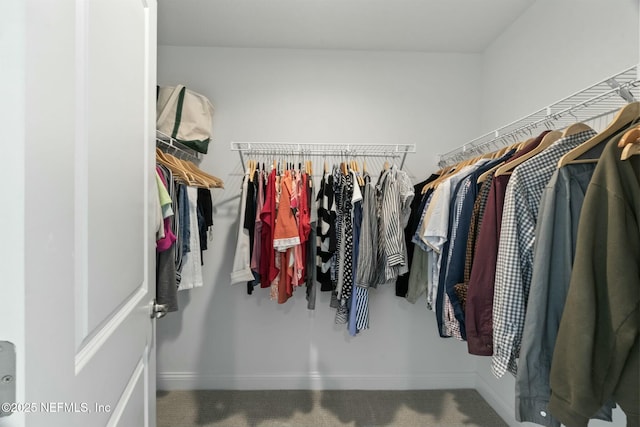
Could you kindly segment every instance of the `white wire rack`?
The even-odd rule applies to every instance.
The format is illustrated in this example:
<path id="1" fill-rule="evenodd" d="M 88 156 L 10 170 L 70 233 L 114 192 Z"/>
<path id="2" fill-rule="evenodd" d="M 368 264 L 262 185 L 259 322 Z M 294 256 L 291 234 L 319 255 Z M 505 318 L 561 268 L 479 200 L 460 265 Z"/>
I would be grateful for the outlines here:
<path id="1" fill-rule="evenodd" d="M 539 110 L 522 118 L 481 136 L 456 149 L 440 155 L 439 167 L 444 167 L 475 156 L 494 150 L 506 145 L 518 142 L 533 135 L 533 132 L 539 129 L 560 129 L 576 122 L 587 122 L 612 113 L 626 104 L 640 99 L 640 78 L 637 65 L 613 76 Z"/>
<path id="2" fill-rule="evenodd" d="M 400 168 L 402 168 L 406 159 L 407 153 L 416 153 L 416 148 L 415 144 L 371 144 L 353 143 L 343 144 L 272 142 L 230 142 L 230 150 L 239 152 L 241 162 L 244 168 L 245 163 L 244 158 L 244 154 L 250 155 L 273 156 L 296 156 L 301 158 L 310 157 L 329 157 L 364 158 L 369 157 L 401 159 Z"/>
<path id="3" fill-rule="evenodd" d="M 156 147 L 168 152 L 180 158 L 191 161 L 195 163 L 199 163 L 203 155 L 176 140 L 168 135 L 156 130 Z"/>

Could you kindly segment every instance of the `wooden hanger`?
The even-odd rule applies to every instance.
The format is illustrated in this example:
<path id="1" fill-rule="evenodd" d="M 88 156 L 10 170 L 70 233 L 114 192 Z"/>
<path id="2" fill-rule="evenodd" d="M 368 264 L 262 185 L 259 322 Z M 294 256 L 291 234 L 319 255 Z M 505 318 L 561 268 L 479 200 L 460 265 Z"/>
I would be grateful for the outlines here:
<path id="1" fill-rule="evenodd" d="M 202 178 L 209 183 L 209 188 L 224 188 L 224 184 L 223 180 L 215 176 L 209 174 L 203 171 L 190 161 L 182 160 L 183 164 L 185 165 L 187 169 L 191 170 L 193 173 L 198 175 Z M 254 167 L 253 169 L 255 173 L 257 166 L 257 162 L 254 161 Z"/>
<path id="2" fill-rule="evenodd" d="M 630 129 L 626 132 L 618 143 L 618 147 L 623 148 L 621 155 L 621 160 L 625 160 L 629 159 L 632 155 L 640 155 L 640 125 L 636 125 Z"/>
<path id="3" fill-rule="evenodd" d="M 452 175 L 455 171 L 460 170 L 458 166 L 465 162 L 460 162 L 462 163 L 452 165 L 444 168 L 440 170 L 440 176 L 434 180 L 424 185 L 421 191 L 421 194 L 425 194 L 429 189 L 434 189 L 443 181 L 448 177 Z"/>
<path id="4" fill-rule="evenodd" d="M 495 177 L 509 173 L 513 171 L 513 169 L 527 160 L 536 155 L 551 145 L 562 137 L 562 132 L 558 131 L 552 131 L 546 134 L 538 146 L 534 149 L 518 158 L 511 161 L 501 166 L 497 169 L 495 173 Z"/>
<path id="5" fill-rule="evenodd" d="M 156 161 L 164 165 L 169 168 L 174 175 L 182 181 L 190 185 L 194 185 L 195 184 L 194 180 L 191 176 L 190 172 L 184 170 L 183 166 L 173 160 L 176 158 L 164 152 L 158 148 L 156 148 Z"/>
<path id="6" fill-rule="evenodd" d="M 366 165 L 366 160 L 363 160 L 363 173 L 366 174 L 368 173 Z"/>
<path id="7" fill-rule="evenodd" d="M 563 138 L 572 135 L 585 131 L 593 130 L 591 127 L 583 123 L 579 122 L 573 124 L 568 126 L 563 132 L 562 135 Z"/>
<path id="8" fill-rule="evenodd" d="M 190 185 L 211 188 L 224 188 L 223 180 L 217 177 L 208 174 L 199 169 L 196 165 L 188 161 L 180 159 L 167 153 L 162 152 L 160 149 L 156 148 L 156 160 L 171 169 L 171 171 L 183 181 Z"/>
<path id="9" fill-rule="evenodd" d="M 636 143 L 640 136 L 640 124 L 626 131 L 618 143 L 618 147 L 622 148 L 629 144 Z"/>
<path id="10" fill-rule="evenodd" d="M 590 163 L 597 162 L 597 159 L 581 159 L 579 158 L 602 142 L 606 141 L 612 136 L 634 121 L 640 119 L 640 102 L 634 102 L 626 105 L 620 109 L 610 124 L 601 132 L 573 149 L 561 157 L 558 163 L 558 168 L 562 167 L 568 164 L 583 163 Z"/>
<path id="11" fill-rule="evenodd" d="M 249 177 L 249 181 L 252 182 L 253 180 L 253 174 L 254 170 L 255 162 L 254 160 L 248 160 L 247 165 L 247 170 Z"/>
<path id="12" fill-rule="evenodd" d="M 208 188 L 214 183 L 207 177 L 203 176 L 201 171 L 192 163 L 178 158 L 174 156 L 167 155 L 168 158 L 173 158 L 172 160 L 175 164 L 180 165 L 181 169 L 187 172 L 190 178 L 190 184 L 199 187 Z"/>
<path id="13" fill-rule="evenodd" d="M 499 154 L 493 158 L 495 159 L 499 158 L 503 156 L 508 152 L 514 149 L 517 151 L 522 147 L 527 145 L 536 139 L 533 137 L 523 142 L 519 142 L 506 147 L 499 151 Z M 480 184 L 486 181 L 491 174 L 497 171 L 500 167 L 504 165 L 504 162 L 499 164 L 488 170 L 478 177 L 477 183 Z"/>
<path id="14" fill-rule="evenodd" d="M 347 175 L 348 174 L 348 170 L 347 165 L 345 162 L 342 162 L 340 166 L 342 171 L 343 175 Z"/>
<path id="15" fill-rule="evenodd" d="M 635 141 L 637 142 L 632 142 L 627 144 L 623 149 L 621 156 L 621 160 L 626 160 L 635 155 L 640 155 L 640 139 L 639 139 Z"/>

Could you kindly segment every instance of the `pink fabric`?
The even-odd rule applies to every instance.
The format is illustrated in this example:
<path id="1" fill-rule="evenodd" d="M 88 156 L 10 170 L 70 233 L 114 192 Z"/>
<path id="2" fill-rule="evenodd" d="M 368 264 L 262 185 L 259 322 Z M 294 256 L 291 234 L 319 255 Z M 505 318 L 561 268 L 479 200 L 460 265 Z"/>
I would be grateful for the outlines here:
<path id="1" fill-rule="evenodd" d="M 261 287 L 266 288 L 270 287 L 272 281 L 279 275 L 279 270 L 275 264 L 275 250 L 273 244 L 273 234 L 275 226 L 276 192 L 275 188 L 276 178 L 276 171 L 273 169 L 268 178 L 264 204 L 260 216 L 262 224 L 261 231 L 261 250 L 260 265 Z"/>
<path id="2" fill-rule="evenodd" d="M 156 242 L 156 252 L 162 252 L 168 250 L 171 246 L 176 240 L 176 236 L 172 233 L 171 228 L 170 221 L 170 217 L 166 217 L 168 218 L 164 218 L 163 222 L 165 237 L 161 239 Z M 156 167 L 156 171 L 162 182 L 166 189 L 167 187 L 167 183 L 163 173 L 159 167 Z"/>

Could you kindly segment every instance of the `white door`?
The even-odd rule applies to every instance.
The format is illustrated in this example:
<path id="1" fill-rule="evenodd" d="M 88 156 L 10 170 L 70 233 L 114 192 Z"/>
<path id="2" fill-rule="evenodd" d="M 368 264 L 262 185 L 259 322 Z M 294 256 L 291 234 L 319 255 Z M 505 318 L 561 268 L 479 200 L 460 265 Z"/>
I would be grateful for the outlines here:
<path id="1" fill-rule="evenodd" d="M 156 0 L 3 0 L 0 9 L 0 53 L 7 54 L 0 62 L 5 99 L 0 104 L 1 121 L 14 140 L 1 143 L 10 165 L 0 177 L 9 197 L 1 206 L 3 227 L 11 230 L 3 241 L 0 265 L 12 282 L 0 283 L 0 297 L 12 310 L 0 310 L 0 339 L 16 343 L 17 371 L 15 378 L 18 405 L 14 414 L 0 418 L 0 426 L 54 427 L 85 426 L 155 426 L 155 325 L 149 314 L 155 293 L 153 225 L 155 192 L 154 159 L 156 36 Z"/>

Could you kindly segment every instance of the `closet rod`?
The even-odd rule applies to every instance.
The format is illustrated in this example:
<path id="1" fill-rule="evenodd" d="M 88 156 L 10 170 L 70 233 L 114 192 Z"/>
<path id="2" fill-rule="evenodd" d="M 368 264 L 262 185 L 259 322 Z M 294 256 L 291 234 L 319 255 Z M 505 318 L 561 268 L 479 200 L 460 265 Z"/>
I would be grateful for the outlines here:
<path id="1" fill-rule="evenodd" d="M 164 151 L 168 151 L 172 150 L 174 153 L 178 153 L 180 155 L 177 157 L 185 156 L 187 160 L 191 160 L 192 162 L 199 163 L 202 158 L 202 154 L 192 149 L 160 131 L 156 130 L 156 146 Z"/>
<path id="2" fill-rule="evenodd" d="M 416 152 L 416 144 L 374 144 L 352 143 L 341 144 L 309 143 L 267 142 L 231 142 L 230 149 L 239 152 L 241 164 L 245 165 L 243 153 L 252 154 L 260 154 L 277 156 L 282 155 L 321 156 L 373 157 L 386 158 L 398 158 L 402 157 L 400 168 L 404 166 L 407 154 Z"/>
<path id="3" fill-rule="evenodd" d="M 444 167 L 458 162 L 499 148 L 520 141 L 526 137 L 533 136 L 533 131 L 543 126 L 547 129 L 562 128 L 576 122 L 583 122 L 590 121 L 614 112 L 618 110 L 624 105 L 640 98 L 638 90 L 640 83 L 640 70 L 638 66 L 634 66 L 611 77 L 593 85 L 522 118 L 483 135 L 459 147 L 440 156 L 439 166 Z"/>

